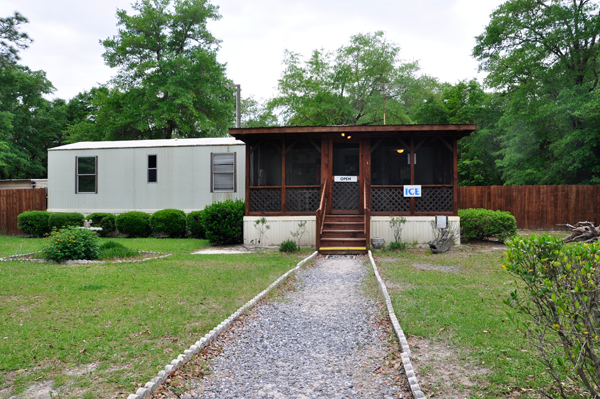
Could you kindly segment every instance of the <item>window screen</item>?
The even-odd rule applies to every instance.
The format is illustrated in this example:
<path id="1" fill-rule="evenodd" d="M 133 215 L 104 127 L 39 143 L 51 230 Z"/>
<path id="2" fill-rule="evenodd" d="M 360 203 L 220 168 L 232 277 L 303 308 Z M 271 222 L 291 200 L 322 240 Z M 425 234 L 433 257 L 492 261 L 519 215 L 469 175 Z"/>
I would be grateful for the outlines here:
<path id="1" fill-rule="evenodd" d="M 76 193 L 97 193 L 97 157 L 76 157 Z"/>
<path id="2" fill-rule="evenodd" d="M 157 183 L 157 155 L 148 155 L 148 183 Z"/>
<path id="3" fill-rule="evenodd" d="M 212 192 L 235 192 L 235 153 L 224 153 L 216 154 L 211 154 L 212 164 Z"/>

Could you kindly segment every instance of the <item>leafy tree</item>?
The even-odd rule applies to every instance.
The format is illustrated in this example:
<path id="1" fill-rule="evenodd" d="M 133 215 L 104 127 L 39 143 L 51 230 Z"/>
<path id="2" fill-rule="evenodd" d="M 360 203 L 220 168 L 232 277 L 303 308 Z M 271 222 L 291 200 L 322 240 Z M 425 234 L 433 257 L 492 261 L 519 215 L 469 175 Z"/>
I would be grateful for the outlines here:
<path id="1" fill-rule="evenodd" d="M 129 15 L 123 10 L 117 10 L 119 34 L 100 42 L 106 48 L 103 55 L 106 65 L 120 69 L 110 88 L 102 88 L 90 93 L 92 98 L 85 101 L 93 108 L 95 115 L 78 126 L 74 125 L 69 131 L 70 138 L 86 136 L 105 139 L 171 138 L 175 135 L 182 137 L 212 136 L 223 134 L 233 118 L 234 101 L 230 90 L 225 87 L 229 82 L 225 75 L 225 66 L 217 61 L 218 42 L 206 29 L 207 21 L 219 19 L 218 7 L 212 5 L 206 0 L 140 0 L 133 4 L 136 15 Z"/>
<path id="2" fill-rule="evenodd" d="M 18 49 L 23 49 L 27 48 L 31 40 L 26 33 L 19 32 L 19 25 L 29 22 L 26 18 L 16 11 L 12 17 L 0 18 L 0 67 L 4 67 L 8 64 L 13 64 L 20 59 L 18 55 Z"/>
<path id="3" fill-rule="evenodd" d="M 499 136 L 501 147 L 501 158 L 498 162 L 507 184 L 564 184 L 600 182 L 600 133 L 597 128 L 597 99 L 600 47 L 598 41 L 600 37 L 600 7 L 597 1 L 584 0 L 509 0 L 493 12 L 490 23 L 479 37 L 473 54 L 481 63 L 479 68 L 488 72 L 486 83 L 505 96 L 504 114 L 498 123 L 503 133 Z"/>
<path id="4" fill-rule="evenodd" d="M 55 89 L 47 79 L 43 71 L 32 71 L 26 67 L 18 65 L 12 65 L 7 67 L 0 68 L 0 144 L 4 149 L 0 153 L 0 179 L 19 178 L 41 178 L 46 177 L 47 149 L 61 143 L 62 130 L 66 125 L 66 116 L 65 103 L 62 99 L 51 102 L 43 98 L 44 94 L 49 94 Z"/>
<path id="5" fill-rule="evenodd" d="M 383 124 L 383 92 L 385 88 L 386 123 L 412 123 L 410 113 L 432 88 L 437 86 L 437 80 L 426 76 L 416 77 L 419 70 L 418 62 L 402 63 L 399 58 L 400 47 L 386 40 L 382 32 L 353 35 L 349 44 L 341 47 L 336 51 L 315 50 L 309 59 L 304 62 L 300 54 L 289 51 L 285 51 L 284 62 L 286 66 L 278 85 L 279 94 L 269 102 L 268 108 L 281 117 L 286 125 L 336 125 Z"/>
<path id="6" fill-rule="evenodd" d="M 277 117 L 273 112 L 273 110 L 268 103 L 261 103 L 252 96 L 241 99 L 241 127 L 245 128 L 254 127 L 260 127 L 275 126 L 279 123 Z"/>

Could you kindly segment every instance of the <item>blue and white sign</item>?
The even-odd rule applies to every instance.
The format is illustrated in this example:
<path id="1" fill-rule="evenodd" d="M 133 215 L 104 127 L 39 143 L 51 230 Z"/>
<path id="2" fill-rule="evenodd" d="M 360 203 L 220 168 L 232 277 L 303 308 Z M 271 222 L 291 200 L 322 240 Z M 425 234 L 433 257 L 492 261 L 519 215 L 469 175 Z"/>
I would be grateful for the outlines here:
<path id="1" fill-rule="evenodd" d="M 334 182 L 357 182 L 357 176 L 334 176 Z"/>
<path id="2" fill-rule="evenodd" d="M 421 197 L 421 185 L 405 185 L 404 188 L 404 197 Z"/>

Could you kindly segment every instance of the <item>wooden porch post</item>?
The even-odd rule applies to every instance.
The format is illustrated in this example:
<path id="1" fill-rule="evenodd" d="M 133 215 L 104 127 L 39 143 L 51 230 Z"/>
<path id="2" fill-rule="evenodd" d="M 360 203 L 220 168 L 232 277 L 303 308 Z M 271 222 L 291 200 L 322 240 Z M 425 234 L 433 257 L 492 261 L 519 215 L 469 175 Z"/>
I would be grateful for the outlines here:
<path id="1" fill-rule="evenodd" d="M 457 162 L 458 164 L 457 143 L 457 138 L 455 134 L 453 137 L 453 215 L 456 216 L 458 215 L 459 192 L 458 185 L 458 169 Z"/>

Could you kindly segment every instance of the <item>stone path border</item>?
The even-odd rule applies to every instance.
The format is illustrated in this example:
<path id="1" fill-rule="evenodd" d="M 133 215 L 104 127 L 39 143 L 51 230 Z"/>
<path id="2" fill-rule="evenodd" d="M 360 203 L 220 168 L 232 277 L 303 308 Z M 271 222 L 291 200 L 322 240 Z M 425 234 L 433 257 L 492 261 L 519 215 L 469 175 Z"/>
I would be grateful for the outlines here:
<path id="1" fill-rule="evenodd" d="M 17 255 L 13 255 L 6 257 L 0 259 L 0 261 L 19 261 L 23 262 L 46 263 L 57 263 L 53 261 L 49 261 L 45 259 L 36 259 L 22 258 L 24 257 L 34 255 L 40 253 L 40 251 L 36 252 Z M 139 263 L 151 260 L 165 258 L 171 256 L 171 254 L 164 254 L 156 252 L 140 251 L 139 250 L 139 254 L 146 255 L 161 255 L 142 259 L 138 260 L 119 260 L 112 263 Z M 61 263 L 64 265 L 75 265 L 98 264 L 108 263 L 111 261 L 85 260 L 71 260 Z"/>
<path id="2" fill-rule="evenodd" d="M 144 387 L 138 389 L 135 394 L 130 394 L 127 399 L 143 399 L 147 398 L 176 370 L 184 365 L 218 336 L 222 332 L 226 330 L 239 316 L 254 306 L 272 290 L 278 286 L 307 262 L 317 256 L 319 252 L 315 252 L 297 264 L 297 266 L 287 272 L 280 277 L 268 287 L 249 301 L 224 321 L 187 349 L 162 370 L 158 372 L 158 376 L 146 383 Z"/>
<path id="3" fill-rule="evenodd" d="M 411 352 L 407 340 L 395 314 L 391 299 L 387 291 L 387 289 L 379 273 L 371 251 L 369 250 L 368 255 L 381 292 L 384 297 L 389 317 L 392 323 L 394 331 L 399 341 L 402 350 L 401 355 L 402 362 L 404 367 L 413 396 L 416 399 L 426 398 L 420 387 L 413 367 L 410 360 Z"/>

